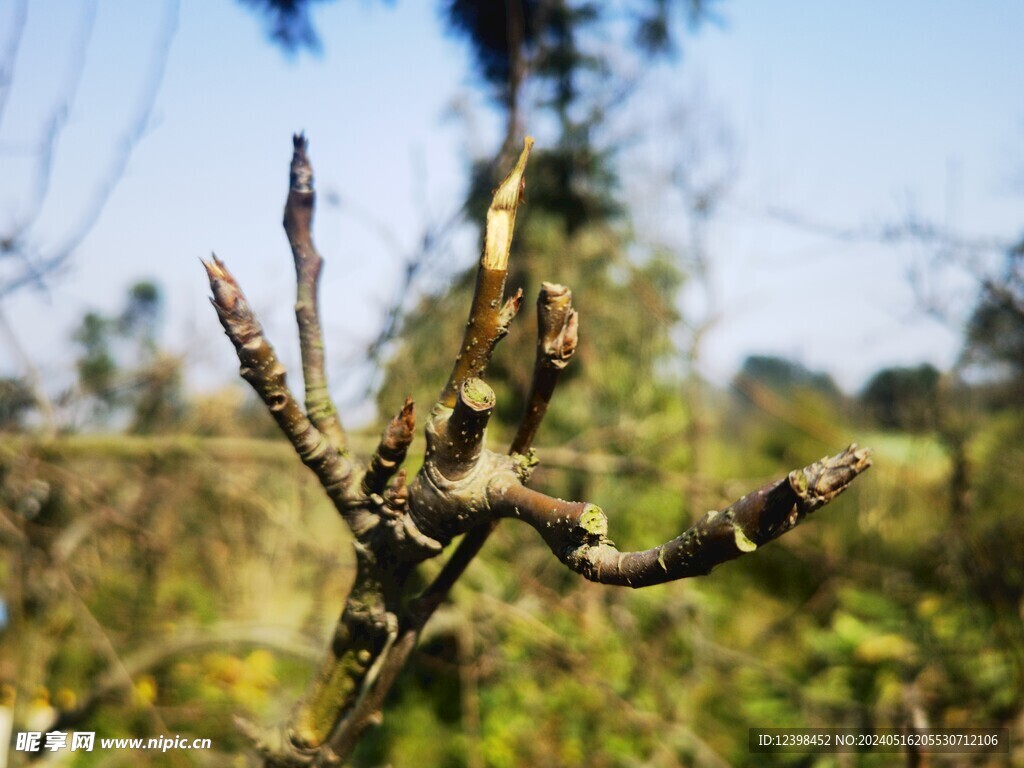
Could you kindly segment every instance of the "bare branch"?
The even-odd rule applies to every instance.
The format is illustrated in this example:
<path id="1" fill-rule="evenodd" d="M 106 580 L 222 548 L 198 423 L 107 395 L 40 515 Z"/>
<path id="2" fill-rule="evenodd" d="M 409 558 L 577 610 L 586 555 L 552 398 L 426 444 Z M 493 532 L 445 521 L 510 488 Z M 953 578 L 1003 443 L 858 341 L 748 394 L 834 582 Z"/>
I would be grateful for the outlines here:
<path id="1" fill-rule="evenodd" d="M 487 217 L 484 251 L 481 258 L 474 295 L 462 344 L 447 384 L 440 398 L 440 403 L 449 408 L 454 407 L 462 384 L 467 378 L 483 376 L 496 343 L 507 333 L 508 325 L 519 305 L 515 297 L 510 305 L 502 307 L 509 254 L 514 230 L 516 214 L 525 183 L 524 172 L 533 144 L 533 139 L 527 136 L 517 164 L 495 192 Z"/>
<path id="2" fill-rule="evenodd" d="M 67 63 L 67 79 L 57 103 L 53 106 L 37 152 L 38 158 L 36 162 L 35 185 L 27 213 L 22 214 L 22 222 L 15 227 L 15 237 L 19 238 L 34 225 L 49 191 L 52 178 L 53 160 L 58 140 L 62 133 L 75 102 L 84 70 L 97 12 L 97 1 L 82 4 L 81 18 L 76 26 L 78 33 Z"/>
<path id="3" fill-rule="evenodd" d="M 242 376 L 252 384 L 304 462 L 312 468 L 355 534 L 357 575 L 320 668 L 285 724 L 265 731 L 241 722 L 240 727 L 264 755 L 266 766 L 328 766 L 346 761 L 366 728 L 380 721 L 384 700 L 415 646 L 426 623 L 502 517 L 519 517 L 535 527 L 562 562 L 591 580 L 638 587 L 704 573 L 779 536 L 844 490 L 870 463 L 867 452 L 852 446 L 844 453 L 818 462 L 744 497 L 724 511 L 709 513 L 681 537 L 648 551 L 620 553 L 608 538 L 605 513 L 592 504 L 562 501 L 525 488 L 534 462 L 530 448 L 563 368 L 577 347 L 578 323 L 567 287 L 545 283 L 539 297 L 537 355 L 528 406 L 508 456 L 485 449 L 485 431 L 495 404 L 495 394 L 482 378 L 493 350 L 521 306 L 521 291 L 503 301 L 509 253 L 531 142 L 528 138 L 515 168 L 496 191 L 490 211 L 473 302 L 462 346 L 445 389 L 425 425 L 426 452 L 422 469 L 408 486 L 399 467 L 411 442 L 415 421 L 411 399 L 387 426 L 359 486 L 350 460 L 326 433 L 335 413 L 320 409 L 317 392 L 326 397 L 321 329 L 316 308 L 316 289 L 321 262 L 309 235 L 314 199 L 305 139 L 296 136 L 291 188 L 284 222 L 295 258 L 299 286 L 296 312 L 306 373 L 308 418 L 285 385 L 285 372 L 234 279 L 218 259 L 206 265 L 219 317 L 240 358 Z M 409 600 L 410 578 L 418 564 L 439 554 L 447 543 L 466 534 L 439 574 L 419 596 Z"/>
<path id="4" fill-rule="evenodd" d="M 607 518 L 602 510 L 593 504 L 555 499 L 516 483 L 491 485 L 492 505 L 499 516 L 520 518 L 537 529 L 559 559 L 571 569 L 596 582 L 638 588 L 709 573 L 714 566 L 753 551 L 790 530 L 810 514 L 829 502 L 847 488 L 854 478 L 871 466 L 869 452 L 853 444 L 841 454 L 825 458 L 804 468 L 790 472 L 787 478 L 767 485 L 743 497 L 725 510 L 709 512 L 681 536 L 655 548 L 637 552 L 620 552 L 607 537 Z"/>
<path id="5" fill-rule="evenodd" d="M 318 308 L 318 288 L 323 259 L 313 244 L 311 228 L 315 205 L 315 193 L 312 167 L 307 156 L 307 141 L 303 133 L 293 136 L 294 149 L 291 163 L 289 192 L 285 206 L 283 225 L 292 250 L 297 280 L 297 296 L 295 310 L 299 333 L 305 391 L 305 407 L 310 420 L 327 438 L 339 452 L 344 453 L 348 444 L 328 389 L 324 361 L 324 343 Z"/>
<path id="6" fill-rule="evenodd" d="M 413 400 L 408 397 L 401 411 L 389 422 L 371 459 L 361 485 L 361 490 L 366 496 L 382 494 L 388 482 L 404 460 L 409 446 L 412 442 L 415 425 L 415 413 Z"/>
<path id="7" fill-rule="evenodd" d="M 560 372 L 567 366 L 575 351 L 578 340 L 578 313 L 572 309 L 572 293 L 566 286 L 545 282 L 541 286 L 537 304 L 538 325 L 537 354 L 526 409 L 511 447 L 511 452 L 525 454 L 531 446 L 554 391 Z"/>
<path id="8" fill-rule="evenodd" d="M 578 337 L 578 314 L 571 306 L 572 293 L 569 289 L 560 285 L 544 282 L 538 297 L 538 339 L 533 378 L 525 412 L 509 453 L 525 455 L 529 453 L 534 438 L 548 406 L 560 373 L 570 361 L 575 351 Z M 418 599 L 420 607 L 428 616 L 444 599 L 449 591 L 481 549 L 500 521 L 495 519 L 469 530 L 462 539 L 439 573 Z M 532 468 L 532 458 L 527 458 L 526 473 Z"/>
<path id="9" fill-rule="evenodd" d="M 57 252 L 58 256 L 65 257 L 81 243 L 97 222 L 115 188 L 122 178 L 136 147 L 150 127 L 151 115 L 163 81 L 172 43 L 177 33 L 181 0 L 169 0 L 166 5 L 165 19 L 158 33 L 158 39 L 153 47 L 153 54 L 135 114 L 120 140 L 118 150 L 92 198 L 92 204 L 76 229 Z"/>
<path id="10" fill-rule="evenodd" d="M 214 256 L 212 262 L 204 262 L 214 296 L 212 301 L 227 335 L 235 346 L 241 365 L 241 374 L 254 388 L 304 463 L 312 469 L 340 513 L 353 526 L 356 513 L 348 503 L 352 468 L 350 463 L 307 418 L 286 384 L 286 372 L 264 335 L 262 328 L 235 280 L 221 261 Z"/>

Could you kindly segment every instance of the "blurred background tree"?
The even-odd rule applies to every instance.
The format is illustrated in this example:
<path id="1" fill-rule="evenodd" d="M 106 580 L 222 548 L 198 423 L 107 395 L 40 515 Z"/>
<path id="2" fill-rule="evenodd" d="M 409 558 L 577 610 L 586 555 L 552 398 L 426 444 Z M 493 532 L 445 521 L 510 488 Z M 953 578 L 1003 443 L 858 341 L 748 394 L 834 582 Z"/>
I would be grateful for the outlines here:
<path id="1" fill-rule="evenodd" d="M 181 361 L 160 349 L 158 337 L 161 324 L 161 291 L 156 284 L 146 281 L 130 286 L 124 308 L 115 317 L 93 312 L 87 312 L 73 338 L 80 351 L 77 361 L 79 392 L 91 402 L 90 408 L 93 418 L 109 425 L 122 413 L 128 420 L 128 432 L 147 433 L 172 430 L 180 423 L 184 410 L 181 376 Z"/>
<path id="2" fill-rule="evenodd" d="M 937 426 L 940 371 L 930 364 L 923 364 L 913 368 L 886 368 L 876 373 L 865 386 L 861 396 L 861 400 L 876 423 L 883 428 L 911 432 L 918 432 L 933 429 Z"/>
<path id="3" fill-rule="evenodd" d="M 1024 378 L 1024 240 L 1007 251 L 1000 272 L 983 281 L 976 305 L 968 321 L 964 360 L 965 364 L 986 368 L 991 378 L 1009 385 L 1011 395 L 1019 401 L 1024 394 L 1019 386 Z"/>

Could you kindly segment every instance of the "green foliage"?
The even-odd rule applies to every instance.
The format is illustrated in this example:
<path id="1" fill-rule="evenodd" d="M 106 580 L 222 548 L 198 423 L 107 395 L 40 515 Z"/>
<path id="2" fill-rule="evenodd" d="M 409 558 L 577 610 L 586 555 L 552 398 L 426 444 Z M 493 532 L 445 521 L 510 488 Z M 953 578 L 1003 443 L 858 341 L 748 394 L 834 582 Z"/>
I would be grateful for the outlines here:
<path id="1" fill-rule="evenodd" d="M 17 431 L 22 425 L 24 417 L 35 407 L 36 402 L 30 386 L 24 380 L 15 378 L 0 378 L 0 431 Z"/>
<path id="2" fill-rule="evenodd" d="M 84 315 L 80 327 L 75 331 L 73 339 L 81 348 L 81 353 L 76 363 L 80 385 L 85 392 L 93 396 L 104 409 L 112 408 L 116 399 L 115 376 L 117 369 L 110 347 L 110 337 L 115 326 L 109 320 L 96 313 L 90 312 Z"/>
<path id="3" fill-rule="evenodd" d="M 833 400 L 838 400 L 841 394 L 836 384 L 827 373 L 812 371 L 800 363 L 782 358 L 762 355 L 751 355 L 745 359 L 736 378 L 737 387 L 742 391 L 745 382 L 754 382 L 780 395 L 788 396 L 800 391 L 811 391 Z"/>
<path id="4" fill-rule="evenodd" d="M 142 281 L 128 288 L 124 309 L 119 314 L 109 316 L 93 312 L 86 313 L 72 338 L 80 350 L 76 363 L 80 390 L 90 402 L 93 420 L 106 425 L 120 413 L 128 414 L 131 432 L 148 433 L 166 430 L 180 421 L 184 410 L 180 362 L 160 350 L 158 340 L 162 314 L 162 296 L 159 287 L 150 281 Z"/>
<path id="5" fill-rule="evenodd" d="M 936 417 L 939 406 L 939 392 L 940 372 L 931 364 L 923 364 L 916 367 L 896 367 L 883 369 L 875 374 L 864 387 L 860 399 L 871 417 L 878 426 L 888 429 L 899 429 L 907 431 L 921 431 L 937 427 Z"/>
<path id="6" fill-rule="evenodd" d="M 757 766 L 764 758 L 746 751 L 750 726 L 892 726 L 904 722 L 915 699 L 932 726 L 1006 725 L 1016 735 L 1021 709 L 1022 636 L 1017 612 L 1024 595 L 1024 576 L 1017 550 L 1024 528 L 1018 500 L 1024 491 L 1024 418 L 1009 412 L 985 418 L 968 446 L 974 507 L 966 519 L 954 518 L 948 495 L 950 461 L 944 446 L 931 437 L 901 433 L 865 436 L 876 449 L 876 468 L 843 501 L 793 534 L 702 579 L 631 592 L 590 585 L 567 572 L 527 527 L 504 523 L 458 586 L 386 707 L 384 724 L 363 743 L 354 764 L 366 767 L 422 761 L 441 766 L 598 765 L 675 764 Z M 107 736 L 172 732 L 213 738 L 218 751 L 240 754 L 246 747 L 230 723 L 238 711 L 272 722 L 302 688 L 313 664 L 277 650 L 235 645 L 173 652 L 174 641 L 188 628 L 238 622 L 313 628 L 311 646 L 322 645 L 352 571 L 337 559 L 347 536 L 314 484 L 281 443 L 64 438 L 44 449 L 25 442 L 3 455 L 0 500 L 7 515 L 44 483 L 50 488 L 31 534 L 44 542 L 108 509 L 111 522 L 85 538 L 65 568 L 95 623 L 57 583 L 37 575 L 35 601 L 25 625 L 0 637 L 0 672 L 22 682 L 25 671 L 10 666 L 31 627 L 34 653 L 46 658 L 40 678 L 51 700 L 82 699 L 111 663 L 107 640 L 126 661 L 139 649 L 167 647 L 167 655 L 134 676 L 133 690 L 115 692 L 78 727 Z M 540 485 L 582 492 L 609 510 L 612 537 L 623 546 L 644 547 L 679 531 L 682 490 L 652 478 L 545 469 L 541 450 Z M 771 413 L 746 414 L 743 428 L 713 418 L 706 467 L 720 502 L 788 468 L 776 456 L 757 453 L 759 436 L 782 430 L 811 457 L 825 451 L 821 441 Z M 634 424 L 632 449 L 671 468 L 685 466 L 685 450 L 654 450 L 676 438 L 685 416 L 676 405 Z M 12 560 L 0 574 L 0 595 L 19 595 L 20 560 Z M 824 755 L 772 758 L 776 765 L 840 765 Z M 886 766 L 894 756 L 861 754 L 842 765 Z M 165 764 L 140 752 L 138 765 Z"/>
<path id="7" fill-rule="evenodd" d="M 0 514 L 27 537 L 8 539 L 9 528 L 3 529 L 5 553 L 0 570 L 0 593 L 11 612 L 11 624 L 0 635 L 0 685 L 15 684 L 20 694 L 70 709 L 89 703 L 99 681 L 113 682 L 113 687 L 66 729 L 96 732 L 99 737 L 175 735 L 211 738 L 218 753 L 242 753 L 247 747 L 231 722 L 236 713 L 247 712 L 256 719 L 281 717 L 286 702 L 298 697 L 326 635 L 326 625 L 351 575 L 351 564 L 337 554 L 345 540 L 336 516 L 286 446 L 141 440 L 120 436 L 107 439 L 66 437 L 40 445 L 25 437 L 0 445 Z M 204 765 L 211 755 L 135 753 L 130 762 L 135 765 Z M 307 637 L 283 631 L 281 643 L 267 647 L 249 628 L 298 627 L 310 626 Z M 81 752 L 69 764 L 92 765 L 98 754 Z M 219 644 L 201 643 L 204 630 L 225 637 Z M 27 501 L 42 498 L 30 520 L 23 514 Z M 124 687 L 124 670 L 130 670 L 132 686 Z M 97 751 L 109 761 L 113 753 Z"/>

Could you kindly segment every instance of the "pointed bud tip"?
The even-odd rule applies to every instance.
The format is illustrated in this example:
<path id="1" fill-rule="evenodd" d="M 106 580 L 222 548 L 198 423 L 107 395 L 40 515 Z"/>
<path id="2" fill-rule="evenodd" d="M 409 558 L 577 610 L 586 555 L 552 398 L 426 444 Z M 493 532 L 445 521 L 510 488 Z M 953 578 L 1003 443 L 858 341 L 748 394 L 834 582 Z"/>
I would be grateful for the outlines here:
<path id="1" fill-rule="evenodd" d="M 201 263 L 205 269 L 210 280 L 223 280 L 228 278 L 223 263 L 217 258 L 216 254 L 211 254 L 211 260 L 207 260 L 200 258 Z"/>

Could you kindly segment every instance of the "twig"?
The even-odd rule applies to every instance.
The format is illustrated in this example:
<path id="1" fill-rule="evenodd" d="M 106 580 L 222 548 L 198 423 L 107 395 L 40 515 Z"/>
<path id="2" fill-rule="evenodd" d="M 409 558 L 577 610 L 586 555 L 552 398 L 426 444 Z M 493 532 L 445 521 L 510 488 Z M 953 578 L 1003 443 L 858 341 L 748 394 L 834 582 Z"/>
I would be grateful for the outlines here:
<path id="1" fill-rule="evenodd" d="M 438 401 L 447 408 L 454 408 L 462 382 L 471 377 L 482 378 L 498 341 L 506 335 L 509 324 L 518 310 L 522 292 L 517 293 L 503 307 L 502 302 L 516 215 L 524 184 L 524 172 L 533 144 L 533 139 L 527 136 L 524 148 L 515 167 L 497 189 L 487 215 L 484 251 L 481 258 L 474 295 L 462 344 L 447 384 Z"/>
<path id="2" fill-rule="evenodd" d="M 312 170 L 307 153 L 307 140 L 302 133 L 293 136 L 293 155 L 291 163 L 289 191 L 285 207 L 283 225 L 292 250 L 297 280 L 296 318 L 299 334 L 305 392 L 306 412 L 313 425 L 323 433 L 339 453 L 345 454 L 347 441 L 328 389 L 324 360 L 324 343 L 318 308 L 318 290 L 323 260 L 313 243 L 311 229 L 316 197 Z"/>
<path id="3" fill-rule="evenodd" d="M 767 485 L 743 497 L 725 510 L 709 512 L 681 536 L 657 547 L 639 552 L 620 552 L 608 538 L 608 521 L 603 511 L 593 504 L 555 499 L 519 484 L 494 486 L 492 502 L 500 516 L 520 518 L 536 529 L 563 563 L 586 578 L 600 583 L 638 588 L 709 573 L 714 566 L 751 552 L 795 527 L 806 517 L 844 491 L 855 477 L 871 465 L 868 451 L 852 445 L 844 452 L 791 472 L 787 478 Z"/>
<path id="4" fill-rule="evenodd" d="M 13 12 L 13 19 L 11 37 L 5 48 L 3 58 L 0 62 L 0 124 L 2 124 L 11 87 L 18 52 L 23 36 L 27 16 L 28 0 L 17 0 Z"/>
<path id="5" fill-rule="evenodd" d="M 510 450 L 513 453 L 525 454 L 530 448 L 548 407 L 560 374 L 572 358 L 578 342 L 578 313 L 572 309 L 572 292 L 564 286 L 543 282 L 537 301 L 538 327 L 537 354 L 526 408 Z"/>
<path id="6" fill-rule="evenodd" d="M 204 262 L 214 296 L 212 300 L 225 331 L 235 347 L 241 364 L 241 374 L 254 388 L 304 463 L 312 469 L 340 513 L 352 526 L 354 511 L 348 504 L 352 468 L 350 463 L 307 418 L 286 384 L 286 372 L 264 335 L 261 327 L 237 283 L 221 261 L 214 256 L 212 262 Z"/>
<path id="7" fill-rule="evenodd" d="M 382 494 L 388 482 L 404 460 L 409 446 L 412 442 L 415 425 L 415 415 L 413 399 L 408 398 L 400 412 L 389 422 L 371 459 L 362 481 L 361 488 L 363 495 Z"/>
<path id="8" fill-rule="evenodd" d="M 101 216 L 113 192 L 123 177 L 135 149 L 149 128 L 152 111 L 162 84 L 172 44 L 178 29 L 180 0 L 167 0 L 165 17 L 156 42 L 152 47 L 153 52 L 137 109 L 119 142 L 115 153 L 91 197 L 85 212 L 62 244 L 52 251 L 44 253 L 42 249 L 17 237 L 4 237 L 0 245 L 7 245 L 1 251 L 12 251 L 21 256 L 25 264 L 21 273 L 0 281 L 0 298 L 12 294 L 28 284 L 40 284 L 43 277 L 60 269 L 93 229 Z"/>

